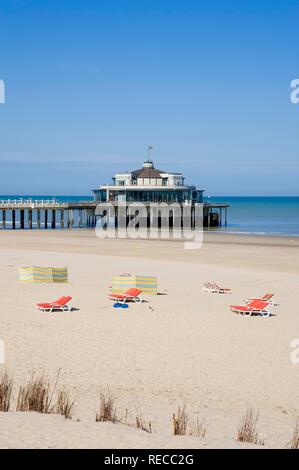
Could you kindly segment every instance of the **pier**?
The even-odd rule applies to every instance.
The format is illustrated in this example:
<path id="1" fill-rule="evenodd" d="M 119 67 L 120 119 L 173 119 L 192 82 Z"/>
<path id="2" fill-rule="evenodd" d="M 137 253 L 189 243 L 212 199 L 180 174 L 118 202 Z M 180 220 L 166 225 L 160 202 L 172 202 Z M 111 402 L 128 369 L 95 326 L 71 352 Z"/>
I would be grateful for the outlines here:
<path id="1" fill-rule="evenodd" d="M 96 203 L 92 201 L 84 201 L 76 203 L 61 202 L 54 199 L 50 200 L 41 200 L 23 199 L 9 200 L 0 200 L 0 227 L 3 229 L 9 228 L 14 229 L 45 229 L 66 228 L 71 229 L 75 224 L 79 227 L 93 227 L 96 225 L 95 212 Z"/>
<path id="2" fill-rule="evenodd" d="M 90 228 L 95 227 L 100 217 L 96 215 L 97 201 L 61 202 L 54 199 L 45 200 L 31 199 L 12 199 L 0 200 L 0 229 L 30 229 L 55 229 Z M 203 225 L 206 227 L 219 227 L 227 225 L 227 212 L 228 204 L 210 203 L 203 203 Z M 148 222 L 148 226 L 151 226 L 151 221 L 149 216 Z M 117 204 L 114 205 L 117 215 Z M 146 205 L 149 210 L 150 206 Z"/>
<path id="3" fill-rule="evenodd" d="M 225 203 L 221 203 L 203 202 L 203 223 L 204 227 L 218 227 L 227 226 L 228 220 L 228 212 L 229 204 Z"/>

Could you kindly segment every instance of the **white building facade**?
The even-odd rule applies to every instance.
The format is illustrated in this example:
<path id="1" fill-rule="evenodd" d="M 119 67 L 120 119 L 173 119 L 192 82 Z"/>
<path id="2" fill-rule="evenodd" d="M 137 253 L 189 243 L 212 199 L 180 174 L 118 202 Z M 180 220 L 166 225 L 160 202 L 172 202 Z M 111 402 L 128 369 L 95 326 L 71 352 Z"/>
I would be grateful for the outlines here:
<path id="1" fill-rule="evenodd" d="M 118 173 L 112 179 L 114 184 L 108 185 L 103 185 L 98 188 L 93 190 L 95 201 L 100 202 L 108 202 L 117 204 L 123 202 L 142 202 L 146 203 L 155 202 L 160 202 L 171 203 L 175 202 L 183 204 L 186 203 L 201 203 L 203 200 L 203 190 L 198 190 L 194 185 L 186 185 L 182 173 L 168 172 L 154 168 L 153 161 L 149 160 L 143 163 L 142 168 L 130 172 Z"/>

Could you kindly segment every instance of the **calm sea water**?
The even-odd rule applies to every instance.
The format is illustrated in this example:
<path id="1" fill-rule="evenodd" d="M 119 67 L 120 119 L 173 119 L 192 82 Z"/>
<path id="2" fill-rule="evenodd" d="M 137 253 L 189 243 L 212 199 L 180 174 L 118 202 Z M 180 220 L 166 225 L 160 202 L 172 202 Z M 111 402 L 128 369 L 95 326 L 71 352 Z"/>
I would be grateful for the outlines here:
<path id="1" fill-rule="evenodd" d="M 230 204 L 228 211 L 228 227 L 222 227 L 221 230 L 228 232 L 269 235 L 280 235 L 299 236 L 299 197 L 212 197 L 205 200 L 212 202 L 226 202 Z"/>
<path id="2" fill-rule="evenodd" d="M 228 227 L 222 227 L 219 230 L 228 232 L 266 235 L 293 236 L 299 236 L 299 197 L 211 197 L 204 200 L 211 202 L 226 202 L 231 205 L 228 210 Z M 55 200 L 66 202 L 89 200 L 93 200 L 93 196 L 55 196 Z M 20 197 L 24 199 L 31 197 L 32 200 L 39 199 L 52 199 L 53 196 L 18 196 L 14 195 L 8 196 L 0 196 L 0 201 L 3 199 L 17 199 Z"/>

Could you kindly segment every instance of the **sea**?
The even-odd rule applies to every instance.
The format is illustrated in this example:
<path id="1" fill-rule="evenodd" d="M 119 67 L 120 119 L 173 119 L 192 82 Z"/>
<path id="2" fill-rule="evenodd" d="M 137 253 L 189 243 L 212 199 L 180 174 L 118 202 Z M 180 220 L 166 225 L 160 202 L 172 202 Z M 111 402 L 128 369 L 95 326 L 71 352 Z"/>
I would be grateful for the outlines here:
<path id="1" fill-rule="evenodd" d="M 267 235 L 284 236 L 299 237 L 299 197 L 230 197 L 226 196 L 222 197 L 215 197 L 211 196 L 203 199 L 208 202 L 220 202 L 229 204 L 228 213 L 228 226 L 210 230 L 221 232 L 244 234 Z M 28 199 L 37 200 L 52 200 L 53 196 L 49 195 L 38 196 L 18 195 L 0 196 L 0 206 L 2 200 Z M 55 196 L 55 200 L 62 202 L 72 202 L 93 200 L 93 196 Z M 7 213 L 7 227 L 11 227 L 11 221 Z M 2 221 L 0 219 L 0 228 Z M 77 225 L 75 220 L 75 226 Z"/>
<path id="2" fill-rule="evenodd" d="M 232 233 L 264 235 L 287 236 L 299 236 L 299 197 L 209 197 L 204 200 L 211 202 L 225 202 L 229 204 L 228 213 L 228 223 L 227 227 L 221 227 L 217 230 Z"/>

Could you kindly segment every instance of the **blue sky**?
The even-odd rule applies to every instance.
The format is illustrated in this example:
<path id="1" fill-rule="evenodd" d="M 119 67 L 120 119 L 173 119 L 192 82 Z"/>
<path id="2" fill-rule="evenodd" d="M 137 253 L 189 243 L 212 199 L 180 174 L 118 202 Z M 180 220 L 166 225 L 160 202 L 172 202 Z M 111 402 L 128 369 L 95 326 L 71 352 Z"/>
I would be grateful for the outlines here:
<path id="1" fill-rule="evenodd" d="M 184 172 L 188 182 L 196 184 L 212 195 L 299 195 L 299 106 L 290 102 L 290 82 L 299 76 L 299 0 L 96 0 L 0 0 L 0 77 L 6 84 L 6 103 L 0 105 L 0 194 L 58 194 L 89 195 L 92 188 L 107 182 L 116 171 L 138 168 L 146 156 L 146 146 L 154 145 L 153 158 L 158 168 Z"/>

